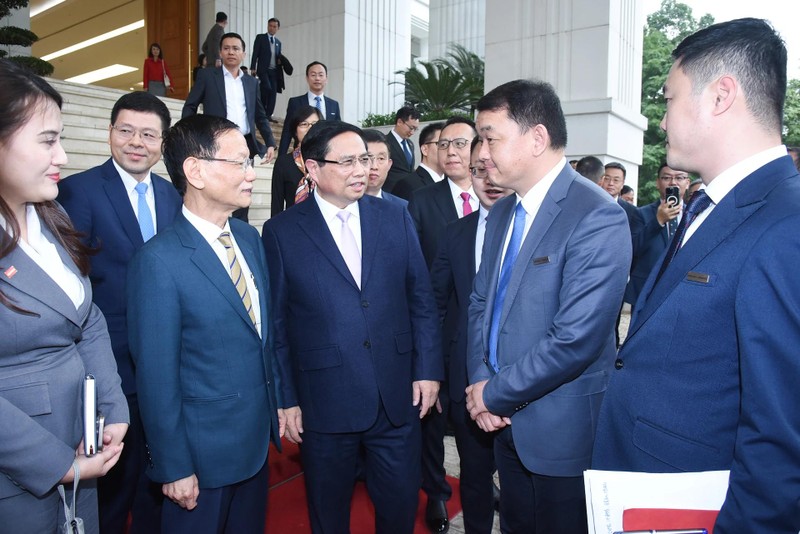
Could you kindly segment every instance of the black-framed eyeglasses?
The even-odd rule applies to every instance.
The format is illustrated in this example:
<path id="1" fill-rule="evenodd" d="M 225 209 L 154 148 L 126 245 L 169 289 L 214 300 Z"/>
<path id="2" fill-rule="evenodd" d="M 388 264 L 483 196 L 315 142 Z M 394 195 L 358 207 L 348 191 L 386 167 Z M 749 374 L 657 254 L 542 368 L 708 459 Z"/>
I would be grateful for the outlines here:
<path id="1" fill-rule="evenodd" d="M 419 129 L 419 125 L 415 126 L 410 124 L 404 120 L 401 119 L 401 122 L 412 132 L 414 132 Z"/>
<path id="2" fill-rule="evenodd" d="M 441 139 L 436 142 L 437 148 L 440 150 L 447 150 L 451 143 L 458 149 L 462 149 L 468 145 L 471 141 L 467 139 L 463 138 L 457 138 L 452 140 L 446 139 Z"/>
<path id="3" fill-rule="evenodd" d="M 670 182 L 674 180 L 680 182 L 686 181 L 690 178 L 686 175 L 664 175 L 658 177 L 658 180 L 665 182 Z"/>
<path id="4" fill-rule="evenodd" d="M 119 138 L 126 141 L 130 140 L 138 133 L 143 143 L 150 145 L 160 144 L 162 136 L 160 132 L 150 129 L 137 129 L 124 125 L 122 126 L 112 126 L 111 128 L 116 131 Z"/>
<path id="5" fill-rule="evenodd" d="M 371 163 L 372 158 L 368 155 L 362 155 L 362 156 L 346 158 L 338 161 L 334 160 L 322 159 L 314 159 L 321 163 L 328 163 L 338 165 L 346 169 L 351 169 L 355 168 L 356 163 L 360 163 L 362 167 L 368 168 Z"/>
<path id="6" fill-rule="evenodd" d="M 318 122 L 318 121 L 311 122 L 309 121 L 303 121 L 298 123 L 297 127 L 309 128 Z"/>
<path id="7" fill-rule="evenodd" d="M 246 158 L 242 160 L 225 159 L 221 158 L 215 158 L 201 157 L 196 159 L 198 159 L 206 161 L 223 162 L 240 166 L 243 172 L 247 172 L 248 170 L 253 168 L 254 164 L 253 158 Z"/>

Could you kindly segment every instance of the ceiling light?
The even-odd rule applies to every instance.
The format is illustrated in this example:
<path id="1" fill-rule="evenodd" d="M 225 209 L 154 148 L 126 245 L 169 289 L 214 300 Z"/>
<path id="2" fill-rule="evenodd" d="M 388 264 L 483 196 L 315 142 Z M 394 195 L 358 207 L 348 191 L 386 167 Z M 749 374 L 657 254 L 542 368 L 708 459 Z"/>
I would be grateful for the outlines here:
<path id="1" fill-rule="evenodd" d="M 66 0 L 50 0 L 44 2 L 41 4 L 30 9 L 30 17 L 32 18 L 64 2 Z"/>
<path id="2" fill-rule="evenodd" d="M 73 45 L 63 49 L 41 57 L 41 60 L 48 61 L 82 49 L 144 27 L 145 23 L 144 19 L 138 21 L 103 34 Z"/>
<path id="3" fill-rule="evenodd" d="M 102 80 L 139 70 L 138 68 L 119 64 L 116 64 L 66 79 L 65 81 L 70 82 L 84 84 L 89 84 L 101 80 Z"/>

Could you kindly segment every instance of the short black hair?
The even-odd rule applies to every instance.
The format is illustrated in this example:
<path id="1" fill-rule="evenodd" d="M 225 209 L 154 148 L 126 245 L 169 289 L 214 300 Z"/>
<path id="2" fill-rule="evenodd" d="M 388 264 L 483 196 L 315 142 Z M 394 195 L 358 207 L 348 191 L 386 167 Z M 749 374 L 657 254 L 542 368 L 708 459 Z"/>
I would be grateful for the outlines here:
<path id="1" fill-rule="evenodd" d="M 190 157 L 203 158 L 214 158 L 219 148 L 218 139 L 225 133 L 232 130 L 239 131 L 236 124 L 224 118 L 203 114 L 198 114 L 183 118 L 165 133 L 162 147 L 164 163 L 174 186 L 182 195 L 186 193 L 187 187 L 187 180 L 183 168 L 184 161 Z"/>
<path id="2" fill-rule="evenodd" d="M 340 121 L 323 120 L 318 122 L 310 128 L 301 145 L 301 152 L 304 160 L 313 160 L 318 162 L 320 166 L 325 166 L 323 162 L 330 150 L 330 141 L 337 136 L 347 132 L 352 132 L 357 134 L 363 139 L 363 133 L 361 129 L 352 124 Z M 367 149 L 365 142 L 364 147 L 365 153 Z"/>
<path id="3" fill-rule="evenodd" d="M 605 170 L 612 168 L 621 170 L 623 174 L 623 179 L 627 177 L 626 176 L 627 172 L 625 167 L 622 163 L 614 161 L 606 164 L 605 165 Z"/>
<path id="4" fill-rule="evenodd" d="M 323 68 L 327 76 L 328 71 L 327 66 L 323 63 L 319 61 L 313 61 L 306 66 L 305 73 L 307 77 L 309 72 L 310 68 L 316 65 L 321 65 Z"/>
<path id="5" fill-rule="evenodd" d="M 480 137 L 476 135 L 472 140 L 471 142 L 470 149 L 470 153 L 472 153 L 480 142 L 481 141 Z"/>
<path id="6" fill-rule="evenodd" d="M 274 22 L 276 23 L 279 28 L 280 28 L 280 22 L 278 18 L 273 17 L 269 19 L 268 20 L 268 24 Z"/>
<path id="7" fill-rule="evenodd" d="M 377 130 L 371 129 L 366 129 L 362 131 L 362 137 L 366 143 L 383 143 L 386 147 L 387 153 L 389 153 L 389 146 L 386 138 L 384 134 Z"/>
<path id="8" fill-rule="evenodd" d="M 601 179 L 605 171 L 605 168 L 601 160 L 595 156 L 590 155 L 584 157 L 577 161 L 575 170 L 581 175 L 597 184 Z"/>
<path id="9" fill-rule="evenodd" d="M 169 110 L 165 104 L 157 97 L 150 93 L 142 91 L 138 91 L 125 94 L 117 100 L 112 109 L 110 120 L 111 125 L 115 124 L 120 111 L 124 110 L 128 110 L 145 113 L 151 113 L 155 114 L 160 118 L 162 127 L 162 132 L 166 132 L 169 128 L 171 123 L 171 118 Z"/>
<path id="10" fill-rule="evenodd" d="M 324 119 L 320 110 L 314 106 L 305 105 L 295 111 L 292 115 L 288 123 L 288 131 L 292 137 L 295 147 L 299 141 L 296 132 L 300 123 L 304 121 L 313 115 L 317 116 L 320 121 Z"/>
<path id="11" fill-rule="evenodd" d="M 228 17 L 226 13 L 222 12 L 217 12 L 216 15 L 216 20 L 215 18 L 216 23 L 224 22 L 228 20 Z"/>
<path id="12" fill-rule="evenodd" d="M 665 167 L 669 167 L 668 163 L 666 161 L 662 161 L 662 162 L 659 167 L 657 173 L 656 177 L 657 179 L 661 172 Z"/>
<path id="13" fill-rule="evenodd" d="M 462 116 L 456 115 L 457 116 L 452 116 L 446 120 L 442 128 L 442 130 L 451 125 L 458 124 L 465 124 L 471 127 L 473 133 L 473 137 L 477 135 L 477 132 L 474 121 Z"/>
<path id="14" fill-rule="evenodd" d="M 634 191 L 632 187 L 628 185 L 624 185 L 621 190 L 620 192 L 620 196 L 621 196 Z"/>
<path id="15" fill-rule="evenodd" d="M 245 43 L 242 37 L 237 33 L 232 32 L 228 32 L 228 33 L 223 34 L 221 38 L 220 39 L 220 50 L 222 47 L 222 43 L 225 39 L 232 38 L 238 38 L 240 41 L 242 45 L 242 49 L 243 53 L 246 50 L 245 45 Z"/>
<path id="16" fill-rule="evenodd" d="M 566 123 L 560 101 L 553 87 L 548 83 L 542 81 L 528 80 L 515 80 L 499 86 L 482 97 L 477 104 L 477 111 L 491 111 L 506 110 L 509 118 L 519 125 L 521 131 L 524 132 L 540 123 L 547 129 L 550 139 L 551 148 L 556 149 L 565 148 L 567 143 L 567 132 Z"/>
<path id="17" fill-rule="evenodd" d="M 399 121 L 405 121 L 411 119 L 420 119 L 421 115 L 418 110 L 411 106 L 404 106 L 397 110 L 395 117 L 395 124 Z"/>
<path id="18" fill-rule="evenodd" d="M 696 96 L 711 82 L 723 75 L 733 75 L 743 90 L 747 109 L 767 130 L 780 134 L 782 129 L 783 111 L 787 86 L 787 53 L 784 42 L 766 20 L 753 18 L 742 18 L 709 26 L 685 38 L 671 53 L 678 66 L 691 80 L 693 92 Z"/>
<path id="19" fill-rule="evenodd" d="M 418 141 L 420 146 L 426 144 L 431 141 L 437 131 L 441 131 L 444 126 L 444 122 L 434 122 L 426 125 L 421 131 L 419 135 Z"/>

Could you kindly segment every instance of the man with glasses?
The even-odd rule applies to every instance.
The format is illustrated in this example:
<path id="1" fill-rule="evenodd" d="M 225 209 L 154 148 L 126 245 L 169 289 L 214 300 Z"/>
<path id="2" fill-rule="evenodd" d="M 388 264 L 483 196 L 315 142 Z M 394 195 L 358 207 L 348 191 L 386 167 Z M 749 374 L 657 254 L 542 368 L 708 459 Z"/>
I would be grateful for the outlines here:
<path id="1" fill-rule="evenodd" d="M 409 203 L 407 201 L 383 190 L 389 170 L 392 164 L 392 160 L 389 156 L 389 147 L 385 136 L 380 132 L 376 130 L 364 130 L 362 136 L 367 144 L 368 154 L 370 157 L 370 163 L 368 171 L 368 178 L 366 194 L 387 200 L 389 202 L 397 204 L 405 208 Z"/>
<path id="2" fill-rule="evenodd" d="M 251 76 L 243 74 L 241 70 L 245 55 L 245 45 L 241 36 L 235 33 L 225 33 L 220 40 L 222 67 L 204 69 L 198 72 L 198 77 L 185 102 L 182 112 L 183 118 L 197 113 L 198 107 L 202 103 L 204 114 L 225 118 L 234 122 L 245 137 L 251 159 L 257 154 L 262 158 L 262 163 L 268 163 L 272 160 L 276 146 L 265 110 L 261 100 L 258 81 Z M 234 216 L 247 222 L 247 208 L 236 212 Z M 266 146 L 256 138 L 256 129 L 261 134 Z"/>
<path id="3" fill-rule="evenodd" d="M 84 242 L 98 252 L 91 257 L 91 277 L 93 288 L 93 300 L 105 315 L 115 358 L 129 406 L 131 421 L 119 463 L 108 475 L 98 480 L 99 513 L 101 530 L 112 534 L 125 532 L 128 515 L 132 512 L 131 534 L 159 532 L 160 521 L 161 491 L 144 476 L 146 457 L 138 406 L 134 367 L 129 350 L 126 314 L 126 279 L 129 262 L 139 248 L 155 234 L 170 226 L 180 210 L 181 198 L 169 181 L 150 171 L 160 161 L 162 135 L 170 126 L 170 114 L 164 103 L 155 96 L 145 92 L 133 92 L 122 96 L 112 108 L 108 142 L 112 155 L 105 163 L 62 180 L 59 184 L 58 202 L 65 208 L 77 230 L 85 235 Z"/>
<path id="4" fill-rule="evenodd" d="M 207 114 L 184 118 L 167 132 L 164 143 L 164 160 L 174 185 L 183 195 L 183 207 L 172 226 L 148 242 L 132 260 L 128 275 L 128 316 L 131 351 L 136 366 L 139 400 L 148 449 L 148 476 L 160 485 L 164 495 L 161 528 L 163 533 L 190 534 L 264 531 L 268 482 L 267 455 L 270 439 L 278 446 L 282 425 L 276 403 L 273 342 L 271 336 L 270 289 L 265 256 L 256 229 L 230 216 L 233 211 L 250 205 L 255 174 L 245 139 L 234 122 Z"/>
<path id="5" fill-rule="evenodd" d="M 414 107 L 404 106 L 397 111 L 395 117 L 395 126 L 385 137 L 390 150 L 390 156 L 393 161 L 385 188 L 388 192 L 392 192 L 396 184 L 400 181 L 407 178 L 414 173 L 415 165 L 415 156 L 413 143 L 411 139 L 419 127 L 421 114 Z"/>
<path id="6" fill-rule="evenodd" d="M 635 238 L 634 247 L 635 253 L 632 270 L 625 294 L 625 301 L 634 307 L 647 278 L 663 252 L 668 246 L 675 233 L 683 208 L 683 199 L 690 182 L 689 175 L 685 172 L 672 169 L 664 162 L 659 168 L 656 185 L 660 194 L 660 199 L 639 209 L 639 215 L 642 222 L 642 229 Z M 678 187 L 677 202 L 666 198 L 666 189 L 671 186 Z"/>
<path id="7" fill-rule="evenodd" d="M 413 191 L 443 180 L 442 169 L 439 163 L 438 150 L 437 146 L 441 130 L 444 126 L 444 122 L 435 122 L 427 125 L 423 128 L 419 136 L 419 149 L 421 157 L 421 161 L 415 172 L 400 179 L 392 189 L 392 194 L 409 201 Z"/>
<path id="8" fill-rule="evenodd" d="M 358 460 L 362 456 L 368 491 L 375 508 L 375 532 L 411 533 L 414 529 L 420 478 L 420 420 L 435 403 L 443 370 L 437 312 L 429 277 L 408 210 L 365 194 L 370 157 L 359 127 L 336 121 L 320 121 L 311 128 L 300 146 L 307 170 L 316 185 L 310 198 L 265 223 L 262 236 L 270 266 L 276 346 L 284 411 L 287 419 L 286 437 L 301 446 L 311 529 L 313 533 L 349 531 L 351 502 Z"/>

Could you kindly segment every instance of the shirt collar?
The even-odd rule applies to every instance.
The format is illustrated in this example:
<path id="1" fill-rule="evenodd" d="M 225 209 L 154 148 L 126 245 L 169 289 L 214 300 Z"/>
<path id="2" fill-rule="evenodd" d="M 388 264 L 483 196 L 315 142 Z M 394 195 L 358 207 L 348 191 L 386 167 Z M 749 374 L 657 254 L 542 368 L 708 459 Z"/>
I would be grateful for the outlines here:
<path id="1" fill-rule="evenodd" d="M 112 158 L 112 162 L 119 175 L 122 180 L 124 186 L 129 195 L 133 193 L 135 187 L 140 183 L 131 175 L 126 171 Z M 146 175 L 142 182 L 148 184 L 148 191 L 152 191 L 152 184 L 151 173 L 149 169 Z"/>
<path id="2" fill-rule="evenodd" d="M 202 218 L 192 212 L 184 205 L 182 208 L 182 213 L 188 221 L 201 235 L 209 244 L 213 244 L 219 237 L 222 232 L 227 232 L 232 234 L 229 223 L 227 219 L 224 228 L 221 228 L 215 224 Z"/>
<path id="3" fill-rule="evenodd" d="M 704 188 L 707 194 L 715 205 L 719 204 L 724 197 L 737 185 L 745 178 L 763 166 L 779 158 L 787 155 L 787 151 L 785 145 L 779 145 L 753 155 L 735 164 L 724 171 L 716 177 Z"/>
<path id="4" fill-rule="evenodd" d="M 525 210 L 528 215 L 536 214 L 543 201 L 544 198 L 555 180 L 567 163 L 565 158 L 562 157 L 560 161 L 537 183 L 522 197 L 517 193 L 517 200 L 522 203 Z"/>
<path id="5" fill-rule="evenodd" d="M 332 221 L 342 209 L 337 207 L 323 198 L 316 191 L 313 196 L 317 203 L 325 221 Z M 356 200 L 343 209 L 349 212 L 358 219 L 360 214 L 358 202 Z"/>

